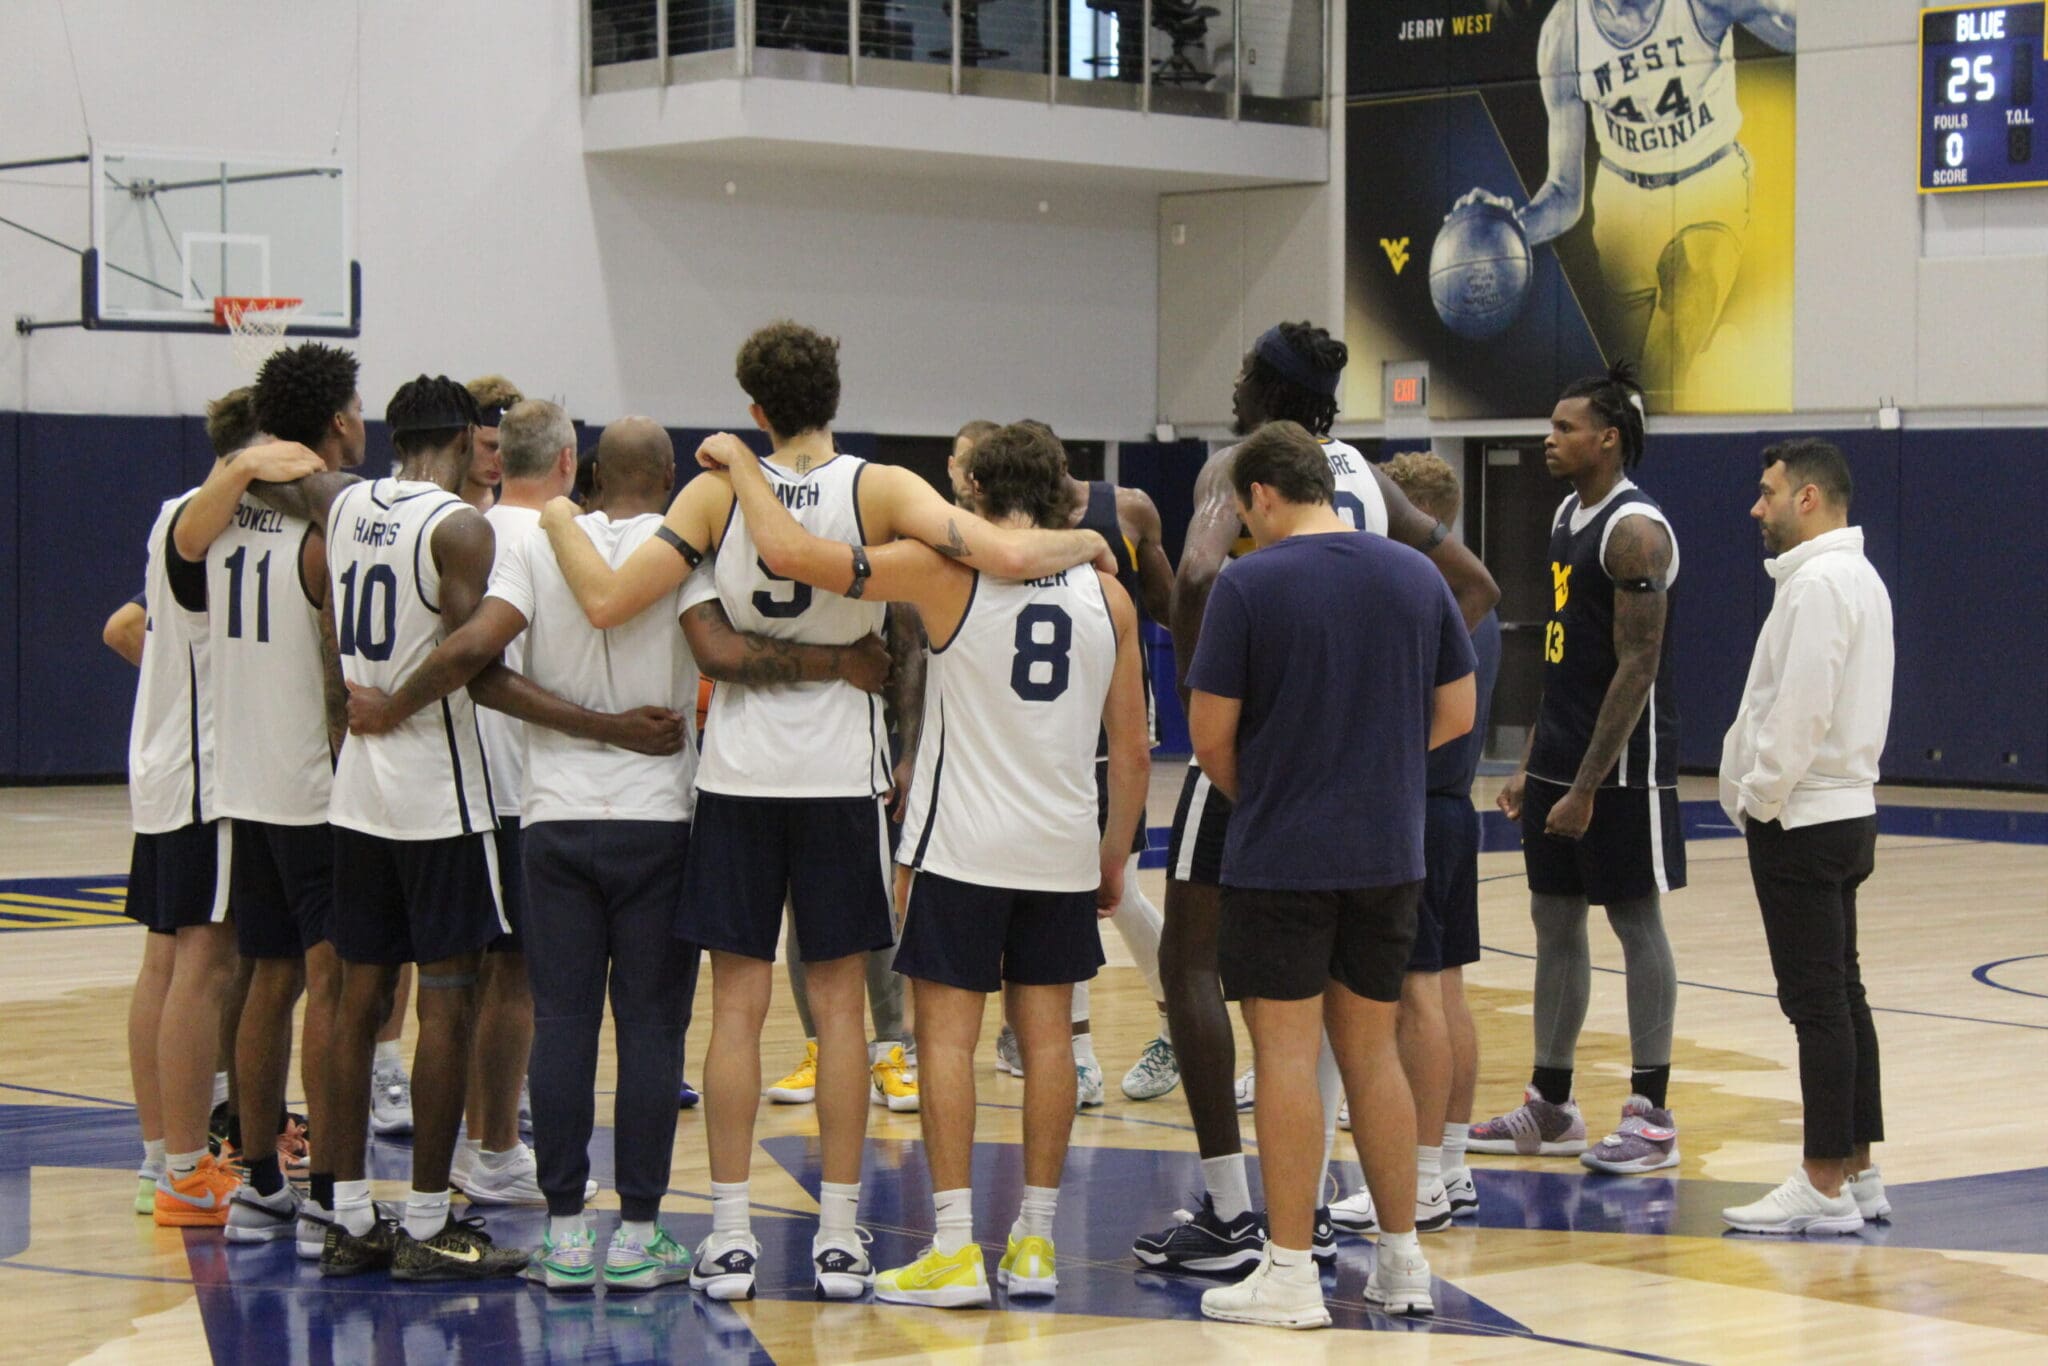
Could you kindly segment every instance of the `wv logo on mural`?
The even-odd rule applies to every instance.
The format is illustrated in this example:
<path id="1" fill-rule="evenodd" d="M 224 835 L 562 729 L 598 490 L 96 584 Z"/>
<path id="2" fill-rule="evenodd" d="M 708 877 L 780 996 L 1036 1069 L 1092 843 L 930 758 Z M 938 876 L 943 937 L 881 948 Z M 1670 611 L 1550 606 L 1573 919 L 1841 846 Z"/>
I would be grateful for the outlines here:
<path id="1" fill-rule="evenodd" d="M 1383 238 L 1379 239 L 1379 243 L 1386 254 L 1397 277 L 1411 258 L 1409 249 L 1411 240 L 1408 236 L 1397 239 Z"/>

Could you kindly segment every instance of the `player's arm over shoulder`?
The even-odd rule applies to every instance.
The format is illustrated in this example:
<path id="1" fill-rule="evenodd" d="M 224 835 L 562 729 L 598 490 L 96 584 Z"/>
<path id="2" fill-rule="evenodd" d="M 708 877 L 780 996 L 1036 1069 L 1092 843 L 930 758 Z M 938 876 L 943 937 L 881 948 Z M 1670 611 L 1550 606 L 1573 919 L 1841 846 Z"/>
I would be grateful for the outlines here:
<path id="1" fill-rule="evenodd" d="M 1719 0 L 1718 5 L 1710 2 L 1700 7 L 1710 11 L 1718 7 L 1724 11 L 1727 26 L 1741 25 L 1759 40 L 1781 52 L 1796 51 L 1796 0 Z M 1717 36 L 1708 30 L 1702 35 L 1711 38 Z"/>
<path id="2" fill-rule="evenodd" d="M 1170 616 L 1175 573 L 1163 544 L 1163 522 L 1154 500 L 1142 489 L 1117 487 L 1118 522 L 1131 534 L 1141 594 L 1145 611 L 1154 621 L 1165 623 Z"/>

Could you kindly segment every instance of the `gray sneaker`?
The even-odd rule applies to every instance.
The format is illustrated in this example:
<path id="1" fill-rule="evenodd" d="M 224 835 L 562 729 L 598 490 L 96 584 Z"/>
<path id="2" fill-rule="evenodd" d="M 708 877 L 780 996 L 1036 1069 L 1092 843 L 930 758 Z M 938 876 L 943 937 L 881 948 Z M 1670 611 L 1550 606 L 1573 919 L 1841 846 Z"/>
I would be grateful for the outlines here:
<path id="1" fill-rule="evenodd" d="M 1675 1166 L 1679 1163 L 1678 1132 L 1672 1110 L 1654 1107 L 1642 1095 L 1631 1095 L 1625 1103 L 1618 1129 L 1581 1154 L 1582 1165 L 1594 1170 L 1614 1174 L 1636 1174 Z"/>
<path id="2" fill-rule="evenodd" d="M 1024 1074 L 1020 1050 L 1014 1033 L 1006 1023 L 1000 1030 L 996 1046 L 996 1070 L 1001 1073 L 1021 1078 Z"/>
<path id="3" fill-rule="evenodd" d="M 1121 1080 L 1121 1090 L 1130 1099 L 1140 1101 L 1154 1099 L 1168 1094 L 1179 1085 L 1180 1077 L 1177 1060 L 1172 1044 L 1163 1038 L 1156 1037 L 1148 1043 L 1138 1059 Z"/>
<path id="4" fill-rule="evenodd" d="M 1468 1151 L 1477 1153 L 1531 1156 L 1578 1156 L 1586 1150 L 1586 1127 L 1575 1099 L 1560 1105 L 1546 1101 L 1532 1086 L 1525 1091 L 1524 1103 L 1514 1111 L 1470 1127 Z"/>
<path id="5" fill-rule="evenodd" d="M 371 1131 L 378 1136 L 392 1136 L 412 1133 L 414 1123 L 410 1079 L 402 1062 L 373 1069 L 371 1092 Z"/>

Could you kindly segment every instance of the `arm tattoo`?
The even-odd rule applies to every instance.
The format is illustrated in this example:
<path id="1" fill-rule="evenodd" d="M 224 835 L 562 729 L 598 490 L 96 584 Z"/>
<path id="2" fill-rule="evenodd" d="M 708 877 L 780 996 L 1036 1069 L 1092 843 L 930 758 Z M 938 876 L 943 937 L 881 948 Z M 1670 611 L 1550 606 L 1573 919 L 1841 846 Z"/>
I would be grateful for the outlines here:
<path id="1" fill-rule="evenodd" d="M 1604 697 L 1576 781 L 1581 788 L 1595 788 L 1615 764 L 1643 712 L 1658 671 L 1668 608 L 1662 589 L 1650 592 L 1628 592 L 1615 597 L 1614 644 L 1618 666 Z M 1670 542 L 1662 527 L 1646 518 L 1632 517 L 1617 525 L 1609 546 L 1607 570 L 1615 578 L 1662 578 L 1669 566 Z"/>
<path id="2" fill-rule="evenodd" d="M 319 610 L 320 628 L 320 651 L 322 666 L 323 700 L 331 752 L 337 755 L 347 732 L 347 694 L 340 665 L 333 593 L 326 593 Z"/>
<path id="3" fill-rule="evenodd" d="M 964 559 L 969 553 L 965 540 L 958 527 L 956 519 L 949 518 L 947 527 L 948 541 L 946 545 L 932 547 L 938 553 L 951 559 Z"/>
<path id="4" fill-rule="evenodd" d="M 802 643 L 750 634 L 743 637 L 746 653 L 733 670 L 729 681 L 754 686 L 802 682 Z"/>

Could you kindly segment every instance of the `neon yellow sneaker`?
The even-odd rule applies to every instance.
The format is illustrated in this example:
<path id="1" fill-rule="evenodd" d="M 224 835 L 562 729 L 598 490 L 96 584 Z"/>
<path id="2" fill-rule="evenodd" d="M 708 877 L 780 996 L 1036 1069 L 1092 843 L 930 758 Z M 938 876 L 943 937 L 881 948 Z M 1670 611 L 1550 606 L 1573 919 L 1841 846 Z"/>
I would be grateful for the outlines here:
<path id="1" fill-rule="evenodd" d="M 155 1209 L 155 1195 L 157 1175 L 147 1172 L 137 1172 L 138 1187 L 134 1205 L 134 1212 L 140 1216 L 153 1216 Z"/>
<path id="2" fill-rule="evenodd" d="M 814 1102 L 817 1079 L 818 1045 L 814 1039 L 806 1042 L 805 1059 L 789 1074 L 767 1089 L 765 1094 L 771 1102 L 779 1104 L 805 1104 Z"/>
<path id="3" fill-rule="evenodd" d="M 1056 1293 L 1055 1250 L 1052 1240 L 1038 1236 L 1027 1236 L 1021 1239 L 1011 1235 L 998 1270 L 998 1282 L 1011 1297 L 1051 1297 Z"/>
<path id="4" fill-rule="evenodd" d="M 899 1113 L 914 1112 L 920 1108 L 919 1086 L 913 1075 L 902 1045 L 896 1044 L 889 1047 L 871 1066 L 871 1104 L 885 1105 L 890 1111 Z"/>
<path id="5" fill-rule="evenodd" d="M 948 1308 L 990 1306 L 992 1299 L 981 1246 L 971 1242 L 954 1254 L 943 1255 L 932 1245 L 913 1263 L 878 1273 L 873 1287 L 877 1301 Z"/>

